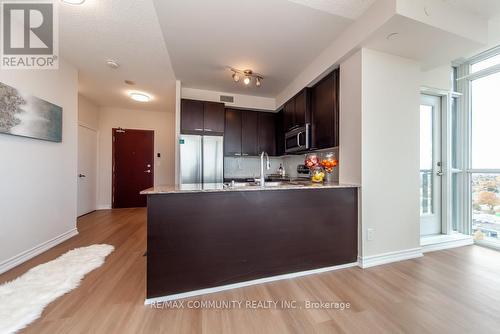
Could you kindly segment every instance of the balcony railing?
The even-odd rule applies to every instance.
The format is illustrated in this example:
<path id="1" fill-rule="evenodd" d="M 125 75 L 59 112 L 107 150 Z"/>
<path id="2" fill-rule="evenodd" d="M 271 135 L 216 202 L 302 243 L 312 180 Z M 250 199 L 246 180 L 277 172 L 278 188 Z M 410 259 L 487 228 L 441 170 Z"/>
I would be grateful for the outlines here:
<path id="1" fill-rule="evenodd" d="M 434 210 L 433 205 L 433 170 L 426 169 L 422 169 L 420 172 L 420 214 L 423 215 L 428 214 L 432 214 Z"/>
<path id="2" fill-rule="evenodd" d="M 479 241 L 483 239 L 495 240 L 500 242 L 500 173 L 471 173 L 472 205 L 472 229 L 475 239 Z"/>

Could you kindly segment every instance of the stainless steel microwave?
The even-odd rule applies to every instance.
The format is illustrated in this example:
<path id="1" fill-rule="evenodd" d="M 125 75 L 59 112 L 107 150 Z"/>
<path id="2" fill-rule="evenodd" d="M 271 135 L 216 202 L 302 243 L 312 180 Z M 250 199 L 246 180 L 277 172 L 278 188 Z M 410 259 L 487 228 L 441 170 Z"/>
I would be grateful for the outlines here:
<path id="1" fill-rule="evenodd" d="M 291 130 L 286 133 L 285 138 L 285 153 L 292 153 L 304 151 L 310 149 L 310 124 L 306 124 L 305 126 L 299 127 Z"/>

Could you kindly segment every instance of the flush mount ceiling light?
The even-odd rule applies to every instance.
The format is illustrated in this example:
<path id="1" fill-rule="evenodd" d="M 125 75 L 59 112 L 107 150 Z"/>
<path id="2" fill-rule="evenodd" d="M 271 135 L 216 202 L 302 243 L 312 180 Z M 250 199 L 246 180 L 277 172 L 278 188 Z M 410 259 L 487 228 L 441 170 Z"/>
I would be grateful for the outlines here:
<path id="1" fill-rule="evenodd" d="M 64 3 L 72 5 L 80 5 L 84 3 L 86 1 L 84 0 L 60 0 Z"/>
<path id="2" fill-rule="evenodd" d="M 262 83 L 263 77 L 262 75 L 255 73 L 251 70 L 241 70 L 233 68 L 228 68 L 233 72 L 232 77 L 235 82 L 239 82 L 240 78 L 244 76 L 243 83 L 248 86 L 252 81 L 252 79 L 255 79 L 255 86 L 260 87 Z"/>
<path id="3" fill-rule="evenodd" d="M 394 32 L 389 34 L 386 37 L 387 40 L 394 40 L 398 38 L 399 34 L 400 33 Z"/>
<path id="4" fill-rule="evenodd" d="M 118 62 L 112 59 L 107 59 L 106 61 L 106 65 L 113 69 L 117 69 L 120 66 Z"/>
<path id="5" fill-rule="evenodd" d="M 144 93 L 140 92 L 131 92 L 130 94 L 129 92 L 129 97 L 133 100 L 139 102 L 149 102 L 151 99 L 152 98 L 148 95 Z"/>

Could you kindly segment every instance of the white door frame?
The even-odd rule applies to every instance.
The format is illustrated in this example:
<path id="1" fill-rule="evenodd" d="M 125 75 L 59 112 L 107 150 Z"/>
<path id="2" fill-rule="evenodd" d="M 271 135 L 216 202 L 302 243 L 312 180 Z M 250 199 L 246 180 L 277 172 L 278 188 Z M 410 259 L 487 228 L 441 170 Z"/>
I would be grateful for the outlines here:
<path id="1" fill-rule="evenodd" d="M 99 131 L 91 126 L 80 122 L 79 121 L 78 126 L 89 130 L 95 133 L 96 145 L 94 155 L 95 153 L 95 168 L 94 166 L 95 174 L 95 180 L 94 190 L 95 202 L 91 211 L 82 214 L 78 211 L 77 216 L 80 216 L 96 210 L 97 210 L 98 194 L 98 179 L 99 175 L 98 171 L 99 161 L 98 147 L 99 143 Z M 77 187 L 77 211 L 79 208 L 79 200 L 80 202 L 79 193 L 79 187 Z M 78 170 L 77 179 L 79 179 L 80 170 Z M 77 163 L 77 168 L 80 169 L 79 163 Z M 80 152 L 78 152 L 78 160 L 79 156 Z M 78 142 L 80 139 L 78 137 Z"/>

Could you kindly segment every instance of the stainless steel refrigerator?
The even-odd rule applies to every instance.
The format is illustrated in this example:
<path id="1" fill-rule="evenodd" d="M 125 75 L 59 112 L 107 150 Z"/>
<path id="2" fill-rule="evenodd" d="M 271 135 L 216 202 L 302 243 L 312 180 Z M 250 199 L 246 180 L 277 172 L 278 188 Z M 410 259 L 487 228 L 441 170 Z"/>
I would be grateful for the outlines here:
<path id="1" fill-rule="evenodd" d="M 207 183 L 223 183 L 223 136 L 184 135 L 180 135 L 179 139 L 180 151 L 180 184 Z"/>

